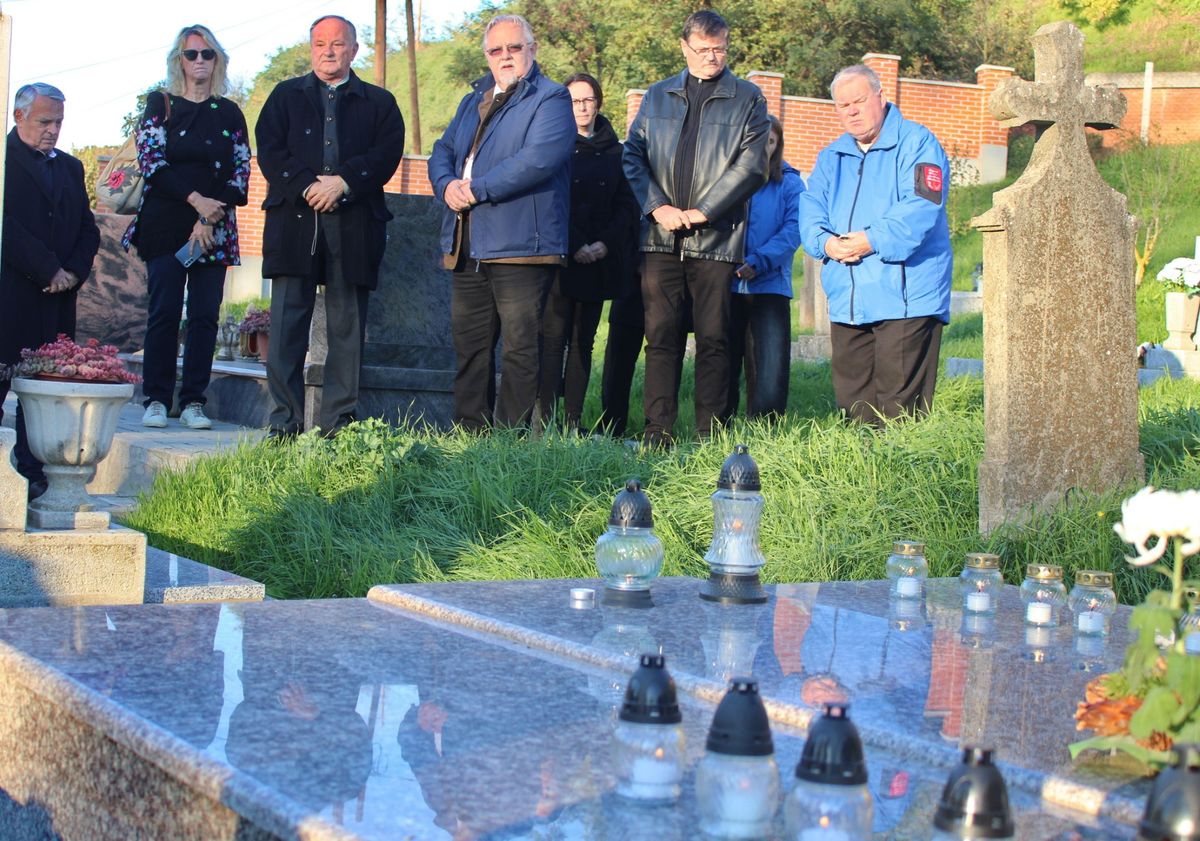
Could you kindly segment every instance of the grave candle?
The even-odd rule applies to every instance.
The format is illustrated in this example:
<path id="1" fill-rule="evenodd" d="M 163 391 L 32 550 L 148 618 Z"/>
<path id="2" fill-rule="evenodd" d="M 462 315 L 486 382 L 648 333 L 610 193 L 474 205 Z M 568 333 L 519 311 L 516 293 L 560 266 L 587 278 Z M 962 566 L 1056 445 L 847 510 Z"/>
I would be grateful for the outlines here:
<path id="1" fill-rule="evenodd" d="M 902 597 L 910 598 L 919 596 L 921 588 L 920 579 L 910 576 L 903 576 L 897 580 L 897 594 Z"/>
<path id="2" fill-rule="evenodd" d="M 1032 624 L 1039 625 L 1049 624 L 1052 617 L 1052 609 L 1050 604 L 1038 602 L 1032 602 L 1027 605 L 1026 614 L 1026 621 Z"/>
<path id="3" fill-rule="evenodd" d="M 963 595 L 963 609 L 965 613 L 993 613 L 996 608 L 996 602 L 1003 579 L 999 569 L 999 556 L 991 553 L 968 553 L 960 579 Z"/>
<path id="4" fill-rule="evenodd" d="M 1112 573 L 1093 570 L 1079 570 L 1076 574 L 1076 582 L 1068 598 L 1068 605 L 1074 615 L 1074 625 L 1076 634 L 1108 636 L 1111 618 L 1116 609 L 1116 597 L 1112 587 Z"/>
<path id="5" fill-rule="evenodd" d="M 928 565 L 924 555 L 924 543 L 910 540 L 894 541 L 892 553 L 887 559 L 885 566 L 886 575 L 891 581 L 890 597 L 894 599 L 916 599 L 921 597 L 924 581 L 928 574 Z"/>
<path id="6" fill-rule="evenodd" d="M 634 760 L 630 769 L 629 778 L 620 788 L 620 793 L 633 799 L 648 800 L 670 800 L 677 796 L 683 773 L 678 763 L 671 757 L 665 756 L 665 751 L 659 747 L 654 758 L 640 757 Z"/>
<path id="7" fill-rule="evenodd" d="M 617 793 L 624 797 L 644 802 L 664 802 L 677 799 L 680 795 L 685 753 L 685 741 L 674 683 L 665 667 L 665 658 L 660 654 L 643 654 L 640 659 L 640 666 L 630 678 L 614 735 L 614 765 L 618 780 Z"/>
<path id="8" fill-rule="evenodd" d="M 967 594 L 967 610 L 974 612 L 985 612 L 989 610 L 991 606 L 991 598 L 989 593 L 976 591 Z"/>

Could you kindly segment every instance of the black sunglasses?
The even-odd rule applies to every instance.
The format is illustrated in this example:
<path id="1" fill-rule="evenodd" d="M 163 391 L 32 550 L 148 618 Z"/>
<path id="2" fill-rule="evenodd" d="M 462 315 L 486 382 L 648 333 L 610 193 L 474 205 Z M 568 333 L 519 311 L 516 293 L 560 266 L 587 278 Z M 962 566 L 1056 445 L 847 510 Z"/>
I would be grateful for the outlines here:
<path id="1" fill-rule="evenodd" d="M 204 49 L 200 50 L 190 49 L 181 50 L 181 55 L 188 61 L 194 61 L 199 57 L 206 61 L 211 61 L 215 59 L 217 53 L 212 49 Z"/>

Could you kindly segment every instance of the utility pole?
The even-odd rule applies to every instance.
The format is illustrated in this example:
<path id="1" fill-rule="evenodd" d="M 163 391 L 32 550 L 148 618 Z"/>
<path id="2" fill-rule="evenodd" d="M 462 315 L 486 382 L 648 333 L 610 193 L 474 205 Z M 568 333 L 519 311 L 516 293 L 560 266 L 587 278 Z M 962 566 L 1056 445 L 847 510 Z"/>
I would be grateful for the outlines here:
<path id="1" fill-rule="evenodd" d="M 407 33 L 407 58 L 409 81 L 409 107 L 410 117 L 409 121 L 412 131 L 412 144 L 411 148 L 413 154 L 422 154 L 422 147 L 420 123 L 416 51 L 417 43 L 414 23 L 413 0 L 405 0 L 406 25 Z"/>
<path id="2" fill-rule="evenodd" d="M 376 0 L 374 58 L 375 82 L 377 86 L 386 88 L 386 16 L 387 0 Z"/>

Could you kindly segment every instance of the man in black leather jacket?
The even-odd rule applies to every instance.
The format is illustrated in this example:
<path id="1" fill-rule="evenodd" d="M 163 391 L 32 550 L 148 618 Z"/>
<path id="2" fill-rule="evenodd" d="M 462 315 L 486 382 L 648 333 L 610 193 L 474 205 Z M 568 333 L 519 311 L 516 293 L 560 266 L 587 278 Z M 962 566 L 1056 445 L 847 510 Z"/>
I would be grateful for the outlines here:
<path id="1" fill-rule="evenodd" d="M 697 435 L 705 439 L 724 406 L 729 370 L 727 333 L 732 274 L 743 260 L 747 202 L 767 178 L 766 142 L 769 130 L 765 99 L 756 85 L 737 78 L 726 68 L 728 25 L 716 12 L 701 9 L 684 22 L 680 44 L 688 69 L 649 88 L 625 143 L 623 167 L 642 211 L 643 290 L 646 334 L 644 443 L 651 446 L 670 445 L 678 408 L 677 360 L 683 351 L 685 302 L 690 292 L 696 344 L 695 403 Z"/>

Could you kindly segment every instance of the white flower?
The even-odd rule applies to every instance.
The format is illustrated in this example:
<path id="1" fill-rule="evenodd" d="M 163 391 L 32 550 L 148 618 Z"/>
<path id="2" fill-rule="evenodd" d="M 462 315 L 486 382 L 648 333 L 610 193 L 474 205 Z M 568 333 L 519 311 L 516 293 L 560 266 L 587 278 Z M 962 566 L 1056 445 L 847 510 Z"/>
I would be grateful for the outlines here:
<path id="1" fill-rule="evenodd" d="M 1114 525 L 1114 530 L 1123 540 L 1134 545 L 1139 556 L 1126 559 L 1137 567 L 1153 563 L 1163 556 L 1170 538 L 1182 539 L 1181 549 L 1185 556 L 1200 552 L 1200 491 L 1194 490 L 1175 492 L 1159 490 L 1147 486 L 1122 503 L 1122 521 Z M 1151 537 L 1158 537 L 1157 543 L 1148 549 L 1147 544 Z"/>
<path id="2" fill-rule="evenodd" d="M 1177 284 L 1192 289 L 1200 288 L 1200 260 L 1183 257 L 1172 259 L 1158 274 L 1157 279 L 1161 282 L 1171 285 Z"/>

